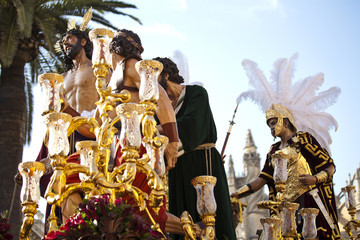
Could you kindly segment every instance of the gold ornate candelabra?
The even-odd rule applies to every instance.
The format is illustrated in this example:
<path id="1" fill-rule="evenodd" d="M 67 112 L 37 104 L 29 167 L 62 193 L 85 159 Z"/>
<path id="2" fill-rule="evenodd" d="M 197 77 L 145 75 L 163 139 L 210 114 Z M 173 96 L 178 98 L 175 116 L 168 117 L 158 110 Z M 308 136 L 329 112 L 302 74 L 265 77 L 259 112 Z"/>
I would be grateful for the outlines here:
<path id="1" fill-rule="evenodd" d="M 160 232 L 159 224 L 155 222 L 148 209 L 151 208 L 157 214 L 163 203 L 163 199 L 165 194 L 164 185 L 160 177 L 164 172 L 164 166 L 163 153 L 168 140 L 165 136 L 161 136 L 156 129 L 156 123 L 154 117 L 159 96 L 157 86 L 157 78 L 162 70 L 162 64 L 156 61 L 140 61 L 136 66 L 141 78 L 140 94 L 141 104 L 128 103 L 130 96 L 129 92 L 124 90 L 120 93 L 112 93 L 111 88 L 107 87 L 105 79 L 109 72 L 110 55 L 108 46 L 113 36 L 113 32 L 106 29 L 94 29 L 89 34 L 91 40 L 94 44 L 93 67 L 96 78 L 96 85 L 100 98 L 96 104 L 99 112 L 99 119 L 82 117 L 72 117 L 68 114 L 59 112 L 60 108 L 59 86 L 63 80 L 61 75 L 48 73 L 39 76 L 39 80 L 45 89 L 47 99 L 44 112 L 44 119 L 49 131 L 48 149 L 53 173 L 45 194 L 45 198 L 52 206 L 49 221 L 49 231 L 58 229 L 57 218 L 55 214 L 55 206 L 60 206 L 63 201 L 74 192 L 80 191 L 84 193 L 86 198 L 104 194 L 110 194 L 110 200 L 113 204 L 115 199 L 121 197 L 126 193 L 132 197 L 141 211 L 145 211 L 152 224 L 152 228 Z M 36 212 L 40 191 L 35 189 L 34 184 L 38 186 L 38 181 L 33 180 L 35 176 L 39 178 L 44 171 L 44 164 L 31 162 L 20 164 L 19 169 L 23 177 L 27 195 L 33 198 L 23 197 L 23 211 L 26 217 L 21 230 L 21 239 L 27 239 L 32 225 L 33 216 Z M 82 141 L 75 144 L 80 156 L 80 163 L 73 163 L 67 162 L 69 150 L 68 136 L 82 126 L 87 126 L 96 135 L 96 141 Z M 118 130 L 114 125 L 121 120 L 120 142 L 124 163 L 109 171 L 110 148 L 114 135 Z M 149 194 L 132 185 L 137 171 L 145 174 L 151 191 Z M 66 182 L 67 177 L 78 173 L 81 182 L 68 184 Z M 149 153 L 139 157 L 139 150 L 142 143 L 147 147 Z M 117 114 L 115 118 L 109 118 L 109 112 L 115 110 Z M 36 191 L 36 198 L 33 197 L 33 191 Z M 34 185 L 28 187 L 29 182 Z M 116 107 L 118 102 L 122 103 Z"/>
<path id="2" fill-rule="evenodd" d="M 22 211 L 24 215 L 23 223 L 20 230 L 19 239 L 24 240 L 28 239 L 29 234 L 30 234 L 34 219 L 34 216 L 37 212 L 38 202 L 40 199 L 40 188 L 39 184 L 40 178 L 43 174 L 45 170 L 44 164 L 37 162 L 24 162 L 19 165 L 18 169 L 23 179 L 23 183 L 21 193 Z"/>
<path id="3" fill-rule="evenodd" d="M 262 201 L 257 204 L 258 208 L 271 210 L 274 214 L 269 218 L 260 219 L 263 226 L 263 239 L 271 240 L 280 239 L 289 240 L 296 239 L 300 239 L 300 234 L 298 233 L 295 219 L 295 214 L 299 207 L 299 204 L 289 201 L 289 199 L 295 199 L 301 195 L 302 191 L 308 191 L 307 186 L 305 190 L 301 189 L 298 193 L 295 188 L 291 191 L 295 192 L 290 194 L 287 190 L 289 180 L 293 180 L 298 178 L 298 176 L 293 174 L 291 175 L 287 175 L 289 170 L 288 165 L 294 166 L 293 161 L 295 160 L 300 161 L 297 157 L 293 158 L 298 154 L 288 147 L 282 150 L 275 152 L 272 157 L 274 161 L 274 173 L 273 175 L 276 192 L 277 190 L 276 201 Z M 318 213 L 317 209 L 304 208 L 300 210 L 303 218 L 303 222 L 302 237 L 305 239 L 315 239 L 317 234 L 315 219 Z M 299 165 L 302 169 L 296 169 L 297 172 L 302 171 L 308 171 L 305 165 Z"/>
<path id="4" fill-rule="evenodd" d="M 345 204 L 349 213 L 351 217 L 351 220 L 347 222 L 344 228 L 351 240 L 358 239 L 360 239 L 360 234 L 358 234 L 355 238 L 351 231 L 357 231 L 357 230 L 360 226 L 360 221 L 356 219 L 356 210 L 355 191 L 355 186 L 350 185 L 341 189 L 345 194 L 345 199 L 346 197 Z"/>
<path id="5" fill-rule="evenodd" d="M 216 203 L 213 190 L 216 183 L 216 177 L 210 176 L 198 176 L 192 180 L 192 184 L 195 188 L 197 193 L 197 210 L 205 226 L 205 231 L 201 234 L 200 239 L 206 239 L 211 240 L 215 239 L 215 214 L 217 206 Z M 184 211 L 181 216 L 181 223 L 183 227 L 185 234 L 185 239 L 192 240 L 196 239 L 196 228 L 190 215 L 187 211 Z"/>

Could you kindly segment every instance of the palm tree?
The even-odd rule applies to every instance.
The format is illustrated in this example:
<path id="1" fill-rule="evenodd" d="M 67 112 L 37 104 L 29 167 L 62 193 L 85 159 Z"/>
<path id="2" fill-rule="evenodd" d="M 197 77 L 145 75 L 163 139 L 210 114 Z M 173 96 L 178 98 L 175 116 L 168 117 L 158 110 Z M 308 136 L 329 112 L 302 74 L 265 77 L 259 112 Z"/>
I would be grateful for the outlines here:
<path id="1" fill-rule="evenodd" d="M 94 10 L 92 20 L 105 26 L 114 29 L 113 25 L 102 16 L 106 13 L 118 14 L 129 17 L 141 24 L 138 18 L 118 10 L 122 8 L 136 8 L 135 5 L 117 1 L 95 0 L 66 0 L 62 1 L 52 0 L 0 0 L 0 99 L 0 187 L 0 212 L 10 209 L 10 204 L 14 206 L 10 221 L 17 226 L 21 221 L 19 194 L 15 190 L 13 178 L 17 171 L 17 166 L 21 162 L 23 147 L 26 138 L 25 131 L 29 126 L 27 119 L 27 113 L 31 108 L 31 96 L 28 101 L 29 106 L 27 106 L 27 98 L 26 89 L 30 89 L 31 85 L 26 79 L 25 75 L 33 77 L 44 72 L 55 72 L 59 67 L 60 61 L 54 50 L 54 45 L 62 33 L 66 32 L 68 17 L 73 16 L 82 17 L 91 6 Z"/>

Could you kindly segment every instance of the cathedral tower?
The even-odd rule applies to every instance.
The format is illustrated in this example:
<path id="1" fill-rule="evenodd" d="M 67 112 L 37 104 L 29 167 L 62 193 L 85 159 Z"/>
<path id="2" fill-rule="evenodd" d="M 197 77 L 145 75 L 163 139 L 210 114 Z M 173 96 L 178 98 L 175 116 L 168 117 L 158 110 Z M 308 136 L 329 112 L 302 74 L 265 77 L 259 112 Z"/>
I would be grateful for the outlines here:
<path id="1" fill-rule="evenodd" d="M 243 161 L 244 165 L 244 172 L 243 176 L 239 177 L 235 177 L 234 163 L 231 155 L 230 154 L 229 162 L 228 179 L 229 191 L 230 193 L 234 192 L 239 188 L 245 184 L 249 182 L 258 176 L 260 172 L 260 157 L 257 152 L 257 148 L 254 143 L 252 135 L 250 130 L 248 130 L 246 141 L 244 149 Z M 248 204 L 243 213 L 243 223 L 239 224 L 236 229 L 237 239 L 247 240 L 252 239 L 258 239 L 258 235 L 256 233 L 257 230 L 262 228 L 260 221 L 260 218 L 267 216 L 267 210 L 263 209 L 258 209 L 256 205 L 259 201 L 267 200 L 268 196 L 265 194 L 263 189 L 261 189 L 253 194 L 241 200 Z"/>

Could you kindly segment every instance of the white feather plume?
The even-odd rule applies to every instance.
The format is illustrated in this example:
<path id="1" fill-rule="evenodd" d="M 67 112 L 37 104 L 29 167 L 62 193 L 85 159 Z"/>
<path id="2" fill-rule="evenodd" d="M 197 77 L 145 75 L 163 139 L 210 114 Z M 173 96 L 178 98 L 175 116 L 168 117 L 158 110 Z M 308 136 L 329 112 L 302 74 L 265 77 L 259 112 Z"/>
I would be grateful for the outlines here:
<path id="1" fill-rule="evenodd" d="M 243 60 L 242 64 L 246 72 L 249 79 L 249 84 L 255 89 L 262 92 L 265 95 L 260 97 L 260 98 L 265 100 L 266 98 L 266 101 L 271 101 L 275 100 L 275 92 L 263 73 L 258 67 L 257 63 L 254 62 L 250 60 Z M 265 102 L 261 101 L 263 104 L 267 104 Z"/>
<path id="2" fill-rule="evenodd" d="M 258 104 L 262 111 L 264 111 L 269 108 L 270 108 L 271 104 L 272 103 L 268 101 L 268 98 L 264 97 L 263 98 L 264 94 L 258 94 L 259 92 L 252 90 L 249 91 L 241 93 L 237 99 L 237 103 L 241 102 L 244 100 L 251 100 L 255 103 Z"/>
<path id="3" fill-rule="evenodd" d="M 287 90 L 291 89 L 292 82 L 293 76 L 294 78 L 295 66 L 295 61 L 297 60 L 298 56 L 298 55 L 296 52 L 283 66 L 284 69 L 280 72 L 280 87 L 281 91 L 278 96 L 281 96 L 281 99 L 288 101 L 291 99 L 291 92 Z"/>
<path id="4" fill-rule="evenodd" d="M 293 104 L 297 105 L 302 103 L 300 102 L 304 102 L 315 95 L 318 90 L 323 83 L 324 81 L 324 74 L 322 73 L 318 73 L 317 75 L 308 77 L 295 83 L 292 89 L 293 101 L 292 99 Z"/>
<path id="5" fill-rule="evenodd" d="M 270 83 L 266 78 L 256 63 L 250 60 L 244 60 L 242 63 L 248 77 L 251 89 L 240 94 L 237 99 L 237 102 L 250 99 L 260 106 L 264 112 L 268 109 L 275 103 L 280 104 L 288 109 L 293 115 L 297 129 L 300 131 L 306 131 L 312 134 L 325 149 L 330 153 L 329 145 L 333 142 L 328 130 L 333 129 L 337 130 L 338 124 L 334 117 L 330 114 L 323 111 L 335 103 L 340 93 L 340 88 L 334 87 L 322 92 L 318 92 L 324 81 L 324 73 L 319 73 L 293 83 L 295 68 L 295 64 L 298 57 L 296 52 L 289 60 L 285 58 L 281 58 L 274 62 L 270 77 Z"/>
<path id="6" fill-rule="evenodd" d="M 175 50 L 173 53 L 172 57 L 169 58 L 177 65 L 177 66 L 179 70 L 179 74 L 184 78 L 184 83 L 186 86 L 189 82 L 189 70 L 188 61 L 185 55 L 179 50 Z"/>
<path id="7" fill-rule="evenodd" d="M 317 110 L 321 111 L 325 109 L 329 106 L 334 104 L 336 101 L 341 91 L 338 87 L 333 87 L 325 91 L 321 92 L 316 96 L 315 96 L 307 101 L 306 104 L 309 105 L 313 105 L 313 108 Z"/>
<path id="8" fill-rule="evenodd" d="M 279 82 L 282 78 L 281 74 L 282 74 L 283 69 L 285 68 L 287 63 L 287 59 L 285 58 L 281 58 L 276 61 L 275 61 L 273 65 L 273 69 L 270 76 L 271 82 L 272 87 L 275 89 L 276 95 L 280 95 L 281 93 L 281 89 L 278 89 L 281 87 L 281 83 Z"/>

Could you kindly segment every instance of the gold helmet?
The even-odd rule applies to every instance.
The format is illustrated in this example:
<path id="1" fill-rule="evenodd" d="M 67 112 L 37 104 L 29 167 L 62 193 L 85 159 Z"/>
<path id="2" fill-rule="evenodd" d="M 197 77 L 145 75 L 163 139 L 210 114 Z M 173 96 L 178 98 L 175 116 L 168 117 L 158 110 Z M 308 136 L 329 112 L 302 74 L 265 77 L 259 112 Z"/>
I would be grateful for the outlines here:
<path id="1" fill-rule="evenodd" d="M 295 128 L 296 131 L 296 129 L 295 122 L 292 114 L 287 108 L 279 104 L 272 104 L 270 108 L 266 110 L 266 121 L 267 123 L 269 119 L 276 118 L 278 119 L 277 124 L 275 128 L 275 136 L 278 136 L 283 127 L 283 120 L 284 118 L 288 118 L 290 122 Z"/>

